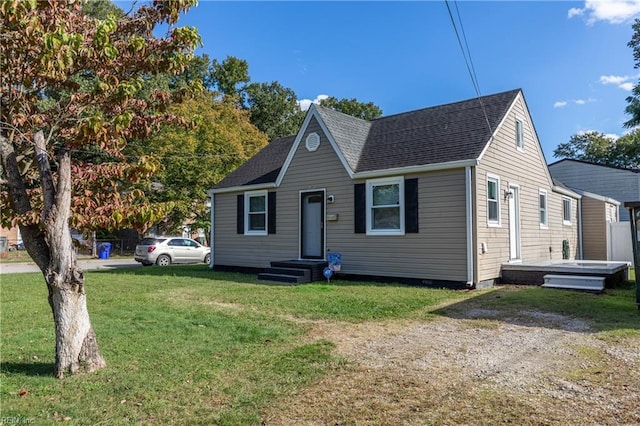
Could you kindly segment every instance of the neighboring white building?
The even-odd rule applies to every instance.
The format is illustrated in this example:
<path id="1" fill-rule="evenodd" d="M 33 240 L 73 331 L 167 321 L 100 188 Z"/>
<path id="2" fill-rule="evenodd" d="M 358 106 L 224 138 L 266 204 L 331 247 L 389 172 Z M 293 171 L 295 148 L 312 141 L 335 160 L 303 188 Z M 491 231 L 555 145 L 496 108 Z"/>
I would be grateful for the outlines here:
<path id="1" fill-rule="evenodd" d="M 605 166 L 593 163 L 569 159 L 563 159 L 548 166 L 553 179 L 561 182 L 570 188 L 597 194 L 619 201 L 619 221 L 630 221 L 628 212 L 624 207 L 624 201 L 640 201 L 640 170 L 627 169 Z"/>

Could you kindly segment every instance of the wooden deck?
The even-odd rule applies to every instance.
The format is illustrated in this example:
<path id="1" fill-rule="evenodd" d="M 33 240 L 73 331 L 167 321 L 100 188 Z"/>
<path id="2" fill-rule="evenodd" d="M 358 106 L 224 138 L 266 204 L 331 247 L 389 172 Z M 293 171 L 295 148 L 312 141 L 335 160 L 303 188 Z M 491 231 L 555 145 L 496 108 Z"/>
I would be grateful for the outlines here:
<path id="1" fill-rule="evenodd" d="M 610 287 L 617 283 L 628 280 L 629 274 L 630 263 L 626 262 L 594 261 L 572 260 L 567 260 L 563 261 L 553 261 L 529 263 L 506 263 L 502 265 L 502 273 L 501 282 L 507 284 L 542 285 L 545 283 L 544 275 L 557 275 L 581 276 L 590 277 L 602 277 L 605 281 L 605 287 Z"/>

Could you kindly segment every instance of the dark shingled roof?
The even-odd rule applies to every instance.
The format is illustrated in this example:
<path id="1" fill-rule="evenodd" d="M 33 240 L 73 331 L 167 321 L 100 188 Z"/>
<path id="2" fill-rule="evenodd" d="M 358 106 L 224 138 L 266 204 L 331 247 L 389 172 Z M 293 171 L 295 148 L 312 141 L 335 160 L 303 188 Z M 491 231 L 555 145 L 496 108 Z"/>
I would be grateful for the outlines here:
<path id="1" fill-rule="evenodd" d="M 353 172 L 364 172 L 476 159 L 477 160 L 520 91 L 518 89 L 482 97 L 423 109 L 380 118 L 372 121 L 367 121 L 319 106 L 314 107 Z M 214 189 L 275 182 L 296 136 L 275 139 L 256 155 L 217 184 Z"/>
<path id="2" fill-rule="evenodd" d="M 254 156 L 224 178 L 223 180 L 213 187 L 213 189 L 268 183 L 275 181 L 288 154 L 295 140 L 295 136 L 289 136 L 276 139 L 271 142 Z"/>
<path id="3" fill-rule="evenodd" d="M 357 169 L 358 163 L 369 134 L 371 126 L 371 122 L 358 118 L 327 108 L 316 106 L 317 111 L 331 134 L 350 167 L 354 171 Z"/>
<path id="4" fill-rule="evenodd" d="M 372 126 L 355 172 L 360 172 L 474 159 L 478 158 L 520 90 L 513 90 L 506 92 L 482 97 L 482 104 L 478 98 L 414 111 L 378 119 L 372 122 Z"/>
<path id="5" fill-rule="evenodd" d="M 609 165 L 600 164 L 583 160 L 572 159 L 568 158 L 564 158 L 548 165 L 549 168 L 557 164 L 564 162 L 572 162 L 590 165 L 614 169 L 616 170 L 627 171 L 634 173 L 640 173 L 640 169 L 621 167 Z"/>

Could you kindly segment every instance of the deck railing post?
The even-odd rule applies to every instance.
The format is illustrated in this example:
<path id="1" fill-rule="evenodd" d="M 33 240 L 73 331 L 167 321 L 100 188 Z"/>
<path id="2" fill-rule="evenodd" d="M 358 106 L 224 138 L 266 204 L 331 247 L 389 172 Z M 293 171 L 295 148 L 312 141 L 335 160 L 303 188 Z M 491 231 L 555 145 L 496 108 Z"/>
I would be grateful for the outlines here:
<path id="1" fill-rule="evenodd" d="M 634 260 L 635 281 L 636 287 L 636 305 L 639 310 L 640 308 L 640 274 L 638 274 L 638 265 L 640 265 L 640 235 L 638 235 L 640 218 L 640 200 L 635 202 L 625 202 L 624 205 L 629 211 L 632 241 Z"/>

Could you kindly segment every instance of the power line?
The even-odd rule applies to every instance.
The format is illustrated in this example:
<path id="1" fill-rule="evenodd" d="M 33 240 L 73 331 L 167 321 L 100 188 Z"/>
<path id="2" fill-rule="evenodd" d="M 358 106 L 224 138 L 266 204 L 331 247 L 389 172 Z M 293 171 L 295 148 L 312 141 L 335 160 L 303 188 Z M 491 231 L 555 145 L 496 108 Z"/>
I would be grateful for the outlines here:
<path id="1" fill-rule="evenodd" d="M 457 15 L 462 35 L 461 37 L 454 17 L 451 8 L 449 4 L 449 0 L 444 0 L 458 41 L 458 42 L 462 52 L 468 72 L 485 118 L 490 134 L 493 135 L 493 130 L 488 117 L 483 101 L 478 81 L 467 40 L 459 10 L 457 3 L 457 1 L 454 1 Z"/>

